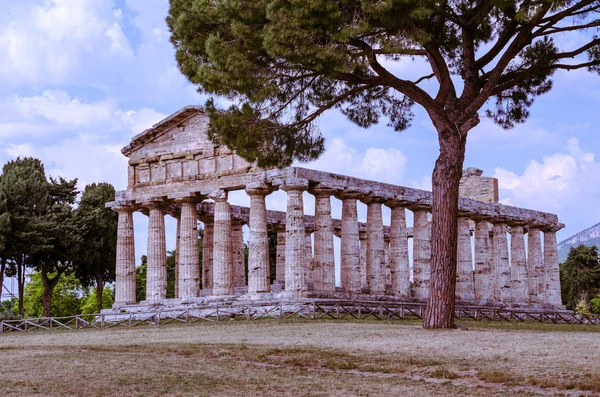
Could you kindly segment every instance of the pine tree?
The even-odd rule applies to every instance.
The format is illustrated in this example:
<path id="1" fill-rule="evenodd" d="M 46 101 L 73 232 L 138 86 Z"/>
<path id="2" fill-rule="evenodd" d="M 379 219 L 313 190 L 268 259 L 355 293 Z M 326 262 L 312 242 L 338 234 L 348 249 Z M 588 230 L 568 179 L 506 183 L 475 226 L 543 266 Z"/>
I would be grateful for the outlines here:
<path id="1" fill-rule="evenodd" d="M 105 183 L 86 185 L 76 213 L 76 221 L 82 243 L 77 252 L 74 266 L 75 274 L 85 288 L 95 285 L 97 300 L 96 304 L 97 312 L 101 311 L 103 307 L 102 301 L 104 285 L 115 280 L 117 233 L 118 215 L 109 208 L 104 207 L 106 203 L 115 199 L 115 189 L 111 184 Z"/>

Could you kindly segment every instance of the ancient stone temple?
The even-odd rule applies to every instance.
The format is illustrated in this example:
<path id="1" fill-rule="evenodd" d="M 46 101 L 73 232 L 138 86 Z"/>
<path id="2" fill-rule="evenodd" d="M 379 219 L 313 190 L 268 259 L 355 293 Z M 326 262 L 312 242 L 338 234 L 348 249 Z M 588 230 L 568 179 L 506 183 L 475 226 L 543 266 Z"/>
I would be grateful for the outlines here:
<path id="1" fill-rule="evenodd" d="M 306 298 L 360 300 L 425 301 L 428 295 L 431 259 L 431 192 L 297 167 L 281 169 L 260 169 L 241 158 L 227 148 L 213 145 L 206 136 L 208 118 L 201 107 L 186 107 L 135 137 L 122 151 L 128 159 L 128 189 L 117 193 L 116 201 L 106 204 L 119 214 L 115 308 L 171 304 L 190 305 L 219 301 Z M 563 227 L 556 215 L 499 204 L 497 179 L 483 177 L 480 169 L 466 169 L 461 186 L 458 253 L 457 298 L 461 304 L 557 308 L 561 307 L 556 231 Z M 136 304 L 134 229 L 132 213 L 139 211 L 149 217 L 146 300 Z M 177 242 L 176 299 L 166 299 L 167 282 L 165 215 L 176 217 L 178 227 Z M 265 198 L 278 189 L 287 194 L 287 210 L 283 212 L 268 210 Z M 243 190 L 251 199 L 249 208 L 230 205 L 228 193 Z M 269 263 L 268 230 L 277 232 L 277 253 L 275 263 Z M 315 200 L 315 215 L 305 215 L 303 192 L 308 192 Z M 341 219 L 334 219 L 331 214 L 331 200 L 341 200 Z M 199 221 L 204 229 L 202 267 L 198 255 Z M 248 225 L 249 255 L 246 274 L 243 225 Z M 358 222 L 357 209 L 359 202 L 367 206 L 367 223 Z M 391 219 L 383 219 L 383 205 L 391 209 Z M 413 225 L 407 225 L 407 210 L 413 213 Z M 334 240 L 339 241 L 339 258 L 335 258 Z M 269 278 L 271 265 L 276 268 L 276 279 Z M 336 279 L 336 266 L 340 267 L 340 278 Z"/>

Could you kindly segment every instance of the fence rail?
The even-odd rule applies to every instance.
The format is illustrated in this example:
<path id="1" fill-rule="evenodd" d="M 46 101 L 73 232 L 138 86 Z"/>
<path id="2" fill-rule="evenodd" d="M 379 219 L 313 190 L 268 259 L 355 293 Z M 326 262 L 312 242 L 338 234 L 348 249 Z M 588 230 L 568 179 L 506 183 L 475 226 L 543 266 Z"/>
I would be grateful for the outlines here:
<path id="1" fill-rule="evenodd" d="M 266 318 L 283 320 L 297 318 L 316 319 L 399 320 L 410 318 L 421 319 L 427 306 L 421 303 L 368 302 L 325 300 L 323 301 L 286 301 L 254 303 L 249 304 L 197 306 L 186 308 L 164 309 L 151 312 L 140 312 L 87 314 L 65 317 L 57 317 L 0 321 L 0 333 L 17 332 L 26 332 L 38 330 L 62 330 L 103 329 L 121 327 L 154 326 L 172 323 L 185 323 L 229 321 L 236 320 L 254 321 Z M 566 311 L 538 311 L 527 309 L 512 309 L 472 306 L 458 306 L 455 311 L 455 318 L 461 320 L 481 320 L 515 322 L 524 322 L 529 321 L 545 323 L 587 324 L 600 326 L 600 315 L 580 315 Z"/>

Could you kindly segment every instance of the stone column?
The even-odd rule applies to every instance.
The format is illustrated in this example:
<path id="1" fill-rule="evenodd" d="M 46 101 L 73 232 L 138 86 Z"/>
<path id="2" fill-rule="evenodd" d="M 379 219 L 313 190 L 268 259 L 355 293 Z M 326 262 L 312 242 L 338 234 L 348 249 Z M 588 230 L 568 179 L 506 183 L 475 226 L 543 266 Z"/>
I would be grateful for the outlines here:
<path id="1" fill-rule="evenodd" d="M 213 261 L 214 239 L 214 220 L 213 216 L 204 215 L 201 219 L 204 224 L 203 244 L 202 261 L 202 289 L 213 289 Z"/>
<path id="2" fill-rule="evenodd" d="M 511 228 L 511 298 L 512 302 L 525 303 L 529 301 L 528 279 L 527 270 L 527 264 L 524 233 L 523 226 L 517 225 L 513 225 Z"/>
<path id="3" fill-rule="evenodd" d="M 383 199 L 375 197 L 366 197 L 360 200 L 367 205 L 367 281 L 370 294 L 381 295 L 385 294 L 385 282 L 386 278 L 385 261 L 385 254 L 382 211 L 382 205 Z"/>
<path id="4" fill-rule="evenodd" d="M 305 276 L 307 288 L 308 291 L 314 291 L 314 261 L 311 236 L 313 231 L 310 229 L 305 229 Z"/>
<path id="5" fill-rule="evenodd" d="M 243 229 L 244 223 L 240 220 L 233 219 L 232 222 L 232 243 L 233 251 L 234 273 L 234 287 L 242 287 L 246 285 L 246 274 L 244 252 Z"/>
<path id="6" fill-rule="evenodd" d="M 384 268 L 385 278 L 384 290 L 386 295 L 392 294 L 392 280 L 390 264 L 390 242 L 389 237 L 384 237 L 384 252 L 385 264 Z"/>
<path id="7" fill-rule="evenodd" d="M 360 292 L 364 293 L 368 292 L 367 267 L 367 247 L 368 245 L 367 240 L 367 236 L 366 227 L 359 228 L 360 256 L 360 267 L 359 271 L 360 277 Z"/>
<path id="8" fill-rule="evenodd" d="M 555 306 L 562 306 L 561 292 L 560 287 L 560 278 L 556 234 L 556 230 L 544 230 L 544 252 L 545 284 L 545 303 Z"/>
<path id="9" fill-rule="evenodd" d="M 486 220 L 477 220 L 475 226 L 475 269 L 474 273 L 475 299 L 480 302 L 491 302 L 493 297 L 492 292 L 492 249 L 489 231 L 489 222 Z"/>
<path id="10" fill-rule="evenodd" d="M 304 296 L 307 290 L 305 268 L 305 249 L 306 251 L 303 199 L 302 194 L 308 187 L 308 180 L 299 178 L 288 178 L 280 188 L 287 192 L 286 231 L 285 272 L 285 291 L 293 296 L 300 297 Z"/>
<path id="11" fill-rule="evenodd" d="M 180 269 L 178 282 L 180 297 L 184 300 L 188 298 L 198 297 L 200 293 L 200 276 L 198 246 L 198 219 L 196 211 L 196 200 L 192 199 L 183 199 L 178 201 L 181 206 L 180 222 L 179 236 L 180 234 L 180 256 Z"/>
<path id="12" fill-rule="evenodd" d="M 132 303 L 136 303 L 136 279 L 135 256 L 133 213 L 134 208 L 129 206 L 122 206 L 118 207 L 113 207 L 112 210 L 118 213 L 118 225 L 116 255 L 115 303 L 113 307 L 118 307 Z"/>
<path id="13" fill-rule="evenodd" d="M 227 200 L 228 192 L 218 189 L 208 196 L 215 201 L 214 210 L 214 232 L 213 255 L 213 296 L 225 296 L 234 294 L 234 277 L 233 264 L 231 216 L 231 209 Z"/>
<path id="14" fill-rule="evenodd" d="M 351 293 L 361 293 L 360 253 L 359 228 L 357 210 L 357 199 L 362 195 L 355 192 L 345 192 L 340 192 L 336 197 L 342 201 L 341 238 L 340 256 L 341 274 L 341 284 L 345 291 Z"/>
<path id="15" fill-rule="evenodd" d="M 250 230 L 249 239 L 248 292 L 250 294 L 262 293 L 270 291 L 269 273 L 269 251 L 267 227 L 267 215 L 265 197 L 271 192 L 271 188 L 261 183 L 252 183 L 246 186 L 246 192 L 250 197 L 250 207 L 249 226 Z"/>
<path id="16" fill-rule="evenodd" d="M 545 291 L 544 268 L 541 243 L 540 229 L 535 227 L 530 227 L 528 231 L 528 277 L 529 299 L 530 303 L 544 303 L 545 299 Z"/>
<path id="17" fill-rule="evenodd" d="M 496 302 L 509 303 L 511 299 L 510 266 L 509 259 L 507 235 L 507 225 L 504 223 L 495 223 L 493 227 L 493 251 L 494 249 L 493 260 L 494 281 L 493 290 L 493 298 Z"/>
<path id="18" fill-rule="evenodd" d="M 465 217 L 459 217 L 458 222 L 458 240 L 457 263 L 457 275 L 456 296 L 457 300 L 464 301 L 474 301 L 475 299 L 473 268 L 473 261 L 471 241 L 471 237 L 470 220 Z"/>
<path id="19" fill-rule="evenodd" d="M 413 251 L 413 275 L 414 297 L 419 300 L 426 300 L 428 297 L 431 266 L 431 226 L 428 217 L 428 209 L 418 208 L 413 209 L 414 214 Z"/>
<path id="20" fill-rule="evenodd" d="M 285 257 L 286 237 L 286 233 L 285 226 L 278 225 L 276 228 L 277 234 L 276 264 L 276 279 L 273 283 L 284 286 L 285 284 Z"/>
<path id="21" fill-rule="evenodd" d="M 332 189 L 320 187 L 310 191 L 315 197 L 315 221 L 314 244 L 314 265 L 313 276 L 314 286 L 316 291 L 332 292 L 335 291 L 335 271 L 333 231 L 333 227 L 331 213 L 331 199 Z"/>
<path id="22" fill-rule="evenodd" d="M 181 225 L 181 215 L 180 210 L 177 210 L 174 216 L 177 222 L 176 231 L 176 240 L 175 263 L 175 267 L 174 298 L 180 298 L 179 279 L 180 281 L 180 256 L 181 252 L 180 241 L 181 237 L 180 233 Z"/>
<path id="23" fill-rule="evenodd" d="M 143 207 L 148 208 L 149 212 L 149 228 L 148 232 L 147 265 L 146 300 L 149 302 L 156 302 L 166 298 L 167 282 L 166 253 L 166 243 L 164 213 L 163 209 L 160 203 L 155 202 L 143 203 Z"/>
<path id="24" fill-rule="evenodd" d="M 395 202 L 387 202 L 386 205 L 391 208 L 390 236 L 389 251 L 389 263 L 391 275 L 391 291 L 393 295 L 404 297 L 409 297 L 410 293 L 410 274 L 409 267 L 408 244 L 405 209 L 404 207 Z"/>

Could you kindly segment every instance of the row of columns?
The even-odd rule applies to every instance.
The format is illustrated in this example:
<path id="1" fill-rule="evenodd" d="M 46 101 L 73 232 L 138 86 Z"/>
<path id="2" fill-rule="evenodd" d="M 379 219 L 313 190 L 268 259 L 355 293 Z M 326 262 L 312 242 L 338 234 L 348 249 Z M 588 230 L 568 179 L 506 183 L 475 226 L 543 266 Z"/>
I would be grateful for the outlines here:
<path id="1" fill-rule="evenodd" d="M 277 230 L 276 284 L 285 285 L 285 291 L 293 296 L 302 296 L 310 290 L 335 292 L 335 270 L 333 238 L 336 233 L 341 239 L 341 284 L 345 292 L 352 293 L 388 294 L 425 301 L 428 295 L 431 263 L 431 230 L 427 207 L 411 206 L 371 194 L 349 190 L 340 191 L 321 183 L 309 190 L 315 197 L 314 255 L 304 222 L 303 192 L 310 189 L 307 179 L 289 178 L 278 187 L 287 193 L 286 225 Z M 464 217 L 459 220 L 458 237 L 457 297 L 463 301 L 545 303 L 560 305 L 560 294 L 555 231 L 544 231 L 544 249 L 542 253 L 540 230 L 530 226 L 528 233 L 528 256 L 525 251 L 523 225 L 510 226 L 512 265 L 509 260 L 507 233 L 508 225 L 495 222 L 490 238 L 489 221 Z M 233 220 L 226 192 L 219 190 L 208 196 L 215 201 L 213 219 L 200 217 L 204 224 L 203 275 L 199 274 L 196 206 L 198 198 L 177 199 L 180 209 L 178 225 L 178 251 L 180 267 L 177 282 L 178 295 L 184 299 L 200 296 L 200 284 L 217 296 L 233 295 L 235 287 L 245 284 L 244 256 L 241 223 Z M 250 196 L 248 279 L 248 294 L 270 292 L 266 198 L 274 189 L 262 182 L 246 185 L 246 193 Z M 158 301 L 166 297 L 166 254 L 164 220 L 164 210 L 158 201 L 140 204 L 149 211 L 147 301 Z M 135 303 L 135 256 L 133 244 L 133 207 L 114 208 L 119 214 L 116 303 Z M 414 212 L 413 243 L 413 284 L 411 289 L 405 208 Z M 342 201 L 341 230 L 333 231 L 330 199 L 332 195 Z M 367 224 L 364 232 L 359 229 L 357 201 L 367 204 Z M 385 240 L 382 212 L 383 204 L 392 209 L 389 239 Z M 472 257 L 471 231 L 474 220 L 475 257 Z"/>

